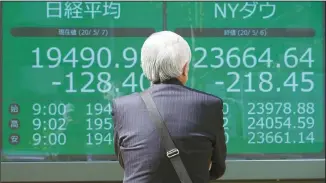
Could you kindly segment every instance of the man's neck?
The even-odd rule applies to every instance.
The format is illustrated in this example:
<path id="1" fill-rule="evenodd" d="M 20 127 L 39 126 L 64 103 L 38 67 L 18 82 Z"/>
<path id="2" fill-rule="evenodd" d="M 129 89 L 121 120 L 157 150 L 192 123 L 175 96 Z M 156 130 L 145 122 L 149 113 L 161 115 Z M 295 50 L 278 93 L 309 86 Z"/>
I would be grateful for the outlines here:
<path id="1" fill-rule="evenodd" d="M 162 82 L 155 82 L 152 84 L 170 84 L 183 85 L 183 83 L 177 78 L 172 78 L 167 80 L 166 80 Z"/>

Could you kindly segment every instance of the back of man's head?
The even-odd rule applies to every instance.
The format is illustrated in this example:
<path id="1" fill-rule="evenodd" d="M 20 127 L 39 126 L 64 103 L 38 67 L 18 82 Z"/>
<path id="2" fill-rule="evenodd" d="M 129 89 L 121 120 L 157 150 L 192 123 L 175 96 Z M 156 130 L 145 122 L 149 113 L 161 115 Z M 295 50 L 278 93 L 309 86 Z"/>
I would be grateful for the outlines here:
<path id="1" fill-rule="evenodd" d="M 187 67 L 191 59 L 191 51 L 189 46 L 187 42 L 179 35 L 173 32 L 169 31 L 162 31 L 153 34 L 147 38 L 142 47 L 141 52 L 141 66 L 146 77 L 152 82 L 164 81 L 172 78 L 176 78 L 188 71 L 185 71 L 185 67 Z"/>

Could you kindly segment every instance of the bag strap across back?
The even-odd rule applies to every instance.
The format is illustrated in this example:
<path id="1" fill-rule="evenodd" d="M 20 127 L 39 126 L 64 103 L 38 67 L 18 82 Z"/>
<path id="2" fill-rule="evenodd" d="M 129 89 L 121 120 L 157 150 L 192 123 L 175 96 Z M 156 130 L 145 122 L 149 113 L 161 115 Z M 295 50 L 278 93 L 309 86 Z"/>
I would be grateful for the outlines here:
<path id="1" fill-rule="evenodd" d="M 178 176 L 181 183 L 192 183 L 192 180 L 191 180 L 187 171 L 182 161 L 180 156 L 179 151 L 176 147 L 164 122 L 149 92 L 147 91 L 143 91 L 145 92 L 140 93 L 140 95 L 146 106 L 150 116 L 155 123 L 158 130 L 159 130 L 162 140 L 162 142 L 166 151 L 166 156 L 168 157 L 172 164 Z"/>

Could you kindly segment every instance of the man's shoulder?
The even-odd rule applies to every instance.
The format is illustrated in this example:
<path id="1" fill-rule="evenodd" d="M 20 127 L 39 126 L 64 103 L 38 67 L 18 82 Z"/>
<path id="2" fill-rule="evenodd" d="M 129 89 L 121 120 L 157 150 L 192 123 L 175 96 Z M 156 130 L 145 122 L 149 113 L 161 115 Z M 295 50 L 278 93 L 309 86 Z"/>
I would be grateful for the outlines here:
<path id="1" fill-rule="evenodd" d="M 186 86 L 182 86 L 182 87 L 192 94 L 197 96 L 196 98 L 200 97 L 199 98 L 205 101 L 209 101 L 214 102 L 223 103 L 223 102 L 222 98 L 219 97 L 206 92 L 191 88 Z M 115 103 L 117 105 L 125 104 L 132 105 L 133 102 L 139 102 L 140 98 L 140 93 L 136 92 L 131 94 L 118 97 L 114 99 L 113 98 L 113 103 Z M 148 90 L 150 93 L 153 89 L 154 88 L 149 88 Z"/>
<path id="2" fill-rule="evenodd" d="M 131 94 L 122 96 L 115 98 L 112 100 L 115 105 L 131 104 L 133 101 L 137 101 L 136 99 L 140 98 L 139 97 L 139 93 L 133 93 Z"/>
<path id="3" fill-rule="evenodd" d="M 185 86 L 185 88 L 191 92 L 195 93 L 195 94 L 200 96 L 204 98 L 205 100 L 219 102 L 223 103 L 223 102 L 222 98 L 219 97 L 209 93 L 202 91 L 192 88 L 188 87 Z"/>

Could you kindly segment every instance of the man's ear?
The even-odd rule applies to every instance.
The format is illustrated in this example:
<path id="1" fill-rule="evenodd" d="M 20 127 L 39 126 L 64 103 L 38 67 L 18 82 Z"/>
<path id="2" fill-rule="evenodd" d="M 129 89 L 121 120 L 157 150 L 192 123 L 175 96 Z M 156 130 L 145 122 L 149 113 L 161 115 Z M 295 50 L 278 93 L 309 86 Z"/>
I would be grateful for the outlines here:
<path id="1" fill-rule="evenodd" d="M 183 77 L 184 76 L 188 76 L 188 61 L 183 67 L 182 72 Z"/>

